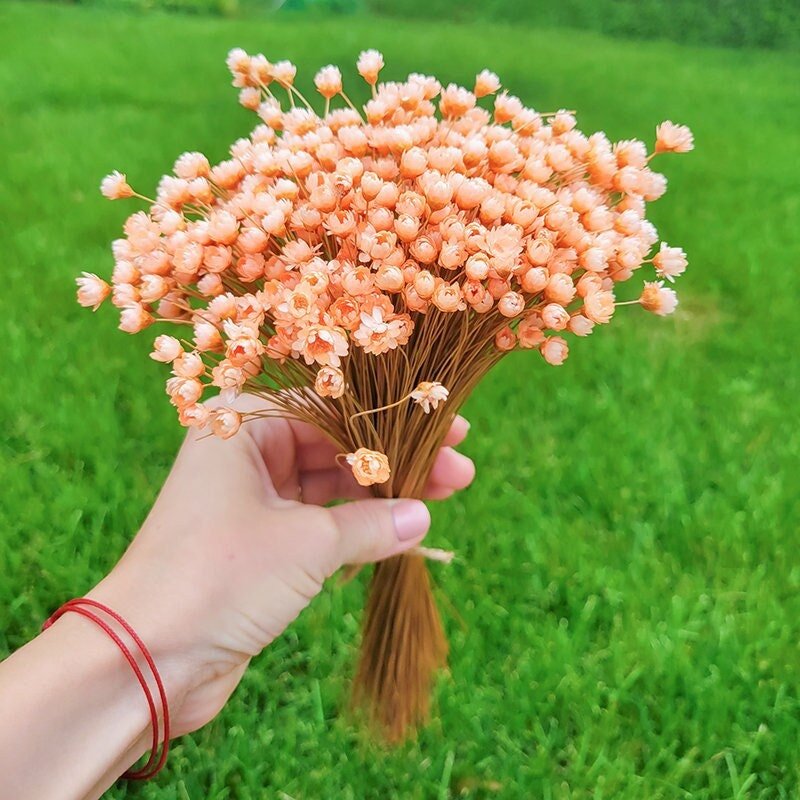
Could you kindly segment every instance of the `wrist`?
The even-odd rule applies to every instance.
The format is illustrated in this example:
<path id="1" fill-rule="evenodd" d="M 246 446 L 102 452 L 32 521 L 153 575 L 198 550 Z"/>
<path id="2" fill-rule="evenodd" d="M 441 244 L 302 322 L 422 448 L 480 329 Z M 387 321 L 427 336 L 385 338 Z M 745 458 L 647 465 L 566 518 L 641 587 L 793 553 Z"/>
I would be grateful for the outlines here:
<path id="1" fill-rule="evenodd" d="M 76 613 L 65 613 L 35 640 L 50 652 L 56 653 L 64 671 L 86 686 L 91 686 L 99 703 L 112 708 L 128 735 L 127 747 L 133 746 L 140 738 L 143 742 L 150 727 L 150 714 L 140 687 L 127 661 L 117 646 L 106 633 L 89 620 Z"/>
<path id="2" fill-rule="evenodd" d="M 124 570 L 117 567 L 85 596 L 109 607 L 127 622 L 146 646 L 162 679 L 170 709 L 178 708 L 187 693 L 196 686 L 202 671 L 198 662 L 192 656 L 194 650 L 189 641 L 186 626 L 179 621 L 180 604 L 167 605 L 159 595 L 135 580 Z"/>
<path id="3" fill-rule="evenodd" d="M 98 796 L 93 787 L 106 787 L 148 749 L 151 736 L 150 710 L 130 666 L 115 643 L 91 621 L 75 613 L 65 613 L 46 630 L 0 665 L 0 705 L 5 724 L 0 726 L 0 770 L 4 775 L 0 797 L 81 797 Z"/>

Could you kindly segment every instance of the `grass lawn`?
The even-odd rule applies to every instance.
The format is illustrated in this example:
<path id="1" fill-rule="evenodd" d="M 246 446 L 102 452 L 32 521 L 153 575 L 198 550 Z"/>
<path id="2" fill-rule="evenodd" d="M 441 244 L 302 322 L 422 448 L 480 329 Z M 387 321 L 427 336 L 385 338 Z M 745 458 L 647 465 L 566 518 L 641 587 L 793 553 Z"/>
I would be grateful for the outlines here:
<path id="1" fill-rule="evenodd" d="M 223 57 L 234 44 L 297 61 L 306 86 L 320 64 L 349 65 L 364 46 L 384 50 L 389 78 L 421 70 L 464 82 L 489 65 L 517 95 L 539 108 L 577 107 L 583 129 L 651 139 L 654 124 L 666 117 L 692 125 L 698 151 L 665 164 L 673 189 L 652 211 L 663 237 L 689 251 L 690 270 L 680 283 L 682 305 L 673 319 L 661 320 L 627 308 L 610 327 L 574 344 L 568 364 L 556 371 L 530 353 L 510 358 L 482 385 L 466 408 L 473 425 L 464 450 L 477 461 L 479 479 L 463 496 L 435 508 L 431 544 L 456 548 L 461 559 L 449 568 L 434 567 L 452 644 L 450 667 L 437 689 L 437 717 L 415 742 L 389 752 L 369 740 L 344 712 L 358 638 L 365 579 L 331 588 L 254 664 L 225 712 L 202 732 L 177 742 L 166 772 L 153 785 L 116 787 L 107 796 L 168 800 L 371 798 L 800 798 L 800 497 L 797 480 L 800 439 L 797 270 L 800 266 L 800 172 L 798 160 L 800 57 L 614 40 L 586 33 L 359 19 L 285 17 L 255 22 L 125 14 L 32 3 L 4 3 L 0 9 L 0 214 L 2 358 L 0 385 L 0 658 L 33 636 L 50 609 L 90 587 L 115 562 L 142 519 L 169 467 L 181 433 L 163 393 L 163 370 L 147 358 L 149 337 L 125 337 L 108 308 L 95 317 L 75 305 L 73 276 L 81 270 L 110 273 L 109 243 L 132 206 L 103 202 L 95 187 L 106 172 L 119 167 L 140 187 L 150 187 L 184 149 L 200 149 L 217 158 L 252 125 L 229 85 Z"/>

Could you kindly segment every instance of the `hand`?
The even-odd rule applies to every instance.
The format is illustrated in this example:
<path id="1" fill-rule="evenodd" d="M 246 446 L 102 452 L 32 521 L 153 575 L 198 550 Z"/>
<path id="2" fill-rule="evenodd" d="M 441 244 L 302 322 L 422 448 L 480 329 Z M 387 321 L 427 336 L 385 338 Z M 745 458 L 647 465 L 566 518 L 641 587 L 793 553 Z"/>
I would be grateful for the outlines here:
<path id="1" fill-rule="evenodd" d="M 107 604 L 125 617 L 150 648 L 167 686 L 175 736 L 195 730 L 213 718 L 224 705 L 252 658 L 282 632 L 320 591 L 324 581 L 343 565 L 375 562 L 417 546 L 429 530 L 430 516 L 423 501 L 367 499 L 368 494 L 335 459 L 337 449 L 310 425 L 275 417 L 248 421 L 237 435 L 225 441 L 190 431 L 157 501 L 136 539 L 115 569 L 88 596 Z M 468 422 L 457 416 L 433 469 L 426 496 L 441 499 L 468 485 L 475 474 L 471 460 L 451 449 L 467 434 Z M 243 411 L 265 408 L 262 400 L 242 396 L 236 406 Z M 334 499 L 354 500 L 328 509 L 322 505 Z"/>

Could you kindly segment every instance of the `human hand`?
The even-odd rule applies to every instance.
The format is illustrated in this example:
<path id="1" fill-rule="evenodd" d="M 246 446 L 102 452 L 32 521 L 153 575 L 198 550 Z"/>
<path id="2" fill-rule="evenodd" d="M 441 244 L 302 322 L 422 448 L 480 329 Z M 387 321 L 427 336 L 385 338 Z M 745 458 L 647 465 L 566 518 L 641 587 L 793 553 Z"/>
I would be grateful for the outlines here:
<path id="1" fill-rule="evenodd" d="M 430 515 L 422 501 L 372 499 L 336 461 L 336 448 L 310 425 L 277 417 L 249 421 L 235 437 L 226 440 L 189 433 L 153 509 L 126 554 L 108 577 L 86 596 L 108 604 L 129 621 L 149 647 L 162 674 L 170 701 L 173 735 L 178 736 L 201 727 L 219 712 L 242 676 L 250 660 L 283 631 L 321 590 L 324 581 L 343 565 L 373 562 L 407 551 L 419 544 L 429 529 Z M 426 496 L 440 499 L 470 484 L 475 472 L 471 460 L 451 449 L 465 438 L 469 423 L 457 416 L 435 463 Z M 245 395 L 235 405 L 241 412 L 263 409 L 265 402 Z M 336 498 L 353 500 L 328 509 L 322 505 Z"/>

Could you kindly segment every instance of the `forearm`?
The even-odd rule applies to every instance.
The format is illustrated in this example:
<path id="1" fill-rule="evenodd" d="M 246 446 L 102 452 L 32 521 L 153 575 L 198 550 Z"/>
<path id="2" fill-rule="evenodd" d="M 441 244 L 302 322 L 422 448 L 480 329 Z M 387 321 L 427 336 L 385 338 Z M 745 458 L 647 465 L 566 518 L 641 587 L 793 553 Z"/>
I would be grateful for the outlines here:
<path id="1" fill-rule="evenodd" d="M 127 661 L 111 639 L 88 619 L 69 612 L 49 629 L 0 664 L 0 792 L 0 800 L 35 798 L 39 800 L 80 800 L 97 797 L 148 748 L 150 733 L 150 716 L 144 695 Z"/>

